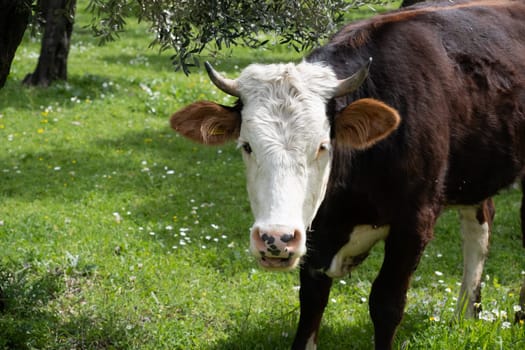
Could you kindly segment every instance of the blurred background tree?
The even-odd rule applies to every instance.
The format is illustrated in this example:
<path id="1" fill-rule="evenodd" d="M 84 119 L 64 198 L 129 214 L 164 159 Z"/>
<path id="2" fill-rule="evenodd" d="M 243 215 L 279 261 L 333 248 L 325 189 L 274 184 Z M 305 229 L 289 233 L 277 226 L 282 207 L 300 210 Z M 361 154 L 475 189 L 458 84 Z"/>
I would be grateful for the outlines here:
<path id="1" fill-rule="evenodd" d="M 343 22 L 348 11 L 366 5 L 384 5 L 395 0 L 266 0 L 256 1 L 228 0 L 135 0 L 90 0 L 89 7 L 94 15 L 92 25 L 93 30 L 103 42 L 114 39 L 124 28 L 126 15 L 134 14 L 141 21 L 146 21 L 151 24 L 151 29 L 155 37 L 153 44 L 159 45 L 162 50 L 173 49 L 172 61 L 176 69 L 181 69 L 187 74 L 190 67 L 199 65 L 198 56 L 205 48 L 211 52 L 237 45 L 243 45 L 254 48 L 268 44 L 268 37 L 261 33 L 271 33 L 280 39 L 280 43 L 290 45 L 298 51 L 309 49 L 333 33 Z"/>
<path id="2" fill-rule="evenodd" d="M 40 55 L 38 61 L 35 71 L 24 78 L 23 83 L 32 86 L 49 86 L 50 83 L 56 80 L 67 80 L 67 60 L 70 47 L 71 37 L 73 30 L 74 18 L 76 7 L 76 0 L 38 0 L 35 9 L 36 15 L 35 19 L 43 30 Z"/>
<path id="3" fill-rule="evenodd" d="M 276 0 L 247 1 L 235 0 L 85 0 L 92 15 L 91 28 L 102 43 L 117 39 L 120 32 L 125 31 L 126 19 L 133 18 L 147 22 L 153 35 L 151 46 L 157 46 L 162 50 L 173 50 L 172 60 L 175 68 L 188 74 L 191 67 L 199 65 L 198 57 L 205 49 L 212 53 L 240 44 L 254 48 L 269 44 L 268 34 L 273 35 L 282 44 L 287 44 L 299 51 L 309 49 L 328 37 L 344 22 L 348 11 L 362 6 L 385 5 L 399 0 Z M 33 23 L 33 27 L 43 31 L 40 56 L 35 71 L 27 75 L 23 82 L 28 85 L 48 86 L 53 80 L 67 80 L 67 62 L 77 0 L 0 0 L 0 89 L 5 83 L 14 54 L 28 23 Z M 404 0 L 410 2 L 421 0 Z"/>

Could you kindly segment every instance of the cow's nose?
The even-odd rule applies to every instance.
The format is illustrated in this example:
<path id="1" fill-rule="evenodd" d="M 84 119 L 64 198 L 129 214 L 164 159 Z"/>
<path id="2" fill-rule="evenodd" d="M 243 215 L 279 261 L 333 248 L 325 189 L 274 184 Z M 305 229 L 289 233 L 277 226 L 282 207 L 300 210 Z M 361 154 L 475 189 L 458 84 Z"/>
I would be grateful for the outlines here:
<path id="1" fill-rule="evenodd" d="M 304 244 L 303 234 L 301 230 L 281 225 L 272 225 L 267 227 L 257 226 L 252 229 L 251 242 L 251 249 L 253 254 L 260 259 L 260 263 L 264 266 L 269 268 L 276 267 L 286 267 L 285 265 L 292 262 L 301 255 L 304 249 L 301 245 Z"/>

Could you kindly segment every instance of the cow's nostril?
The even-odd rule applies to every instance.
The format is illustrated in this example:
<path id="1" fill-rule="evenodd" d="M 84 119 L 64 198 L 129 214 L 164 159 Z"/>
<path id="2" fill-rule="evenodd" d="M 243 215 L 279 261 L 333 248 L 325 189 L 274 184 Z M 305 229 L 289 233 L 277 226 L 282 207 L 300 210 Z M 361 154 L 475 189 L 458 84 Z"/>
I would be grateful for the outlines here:
<path id="1" fill-rule="evenodd" d="M 264 233 L 261 237 L 262 240 L 268 244 L 273 244 L 275 240 L 276 239 L 272 236 L 268 235 L 269 234 Z"/>
<path id="2" fill-rule="evenodd" d="M 287 243 L 291 241 L 294 237 L 294 235 L 290 234 L 283 234 L 280 238 L 281 241 L 285 243 Z"/>

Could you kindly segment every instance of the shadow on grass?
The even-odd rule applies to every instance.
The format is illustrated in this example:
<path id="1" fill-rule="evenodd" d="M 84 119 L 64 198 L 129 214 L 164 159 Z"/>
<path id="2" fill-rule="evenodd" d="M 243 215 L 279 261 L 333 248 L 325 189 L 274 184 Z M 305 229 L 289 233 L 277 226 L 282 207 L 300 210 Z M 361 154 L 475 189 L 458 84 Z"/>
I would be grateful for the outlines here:
<path id="1" fill-rule="evenodd" d="M 230 349 L 234 350 L 255 349 L 270 349 L 283 350 L 290 349 L 294 339 L 299 313 L 298 310 L 295 315 L 263 324 L 254 324 L 239 326 L 244 328 L 231 333 L 228 338 L 211 345 L 206 349 L 215 350 Z M 322 324 L 319 332 L 318 347 L 324 349 L 341 349 L 368 350 L 373 348 L 374 331 L 371 319 L 369 318 L 359 321 L 350 321 L 346 324 L 339 327 L 332 327 Z M 399 343 L 395 348 L 402 348 L 401 342 L 415 332 L 424 332 L 429 326 L 426 315 L 422 314 L 405 314 L 394 344 Z M 343 319 L 348 315 L 342 315 Z"/>
<path id="2" fill-rule="evenodd" d="M 81 75 L 70 74 L 67 81 L 56 82 L 47 88 L 41 87 L 24 87 L 20 81 L 9 79 L 4 87 L 0 91 L 0 113 L 8 111 L 9 107 L 15 109 L 16 111 L 25 110 L 31 111 L 37 109 L 41 109 L 41 106 L 52 106 L 59 105 L 67 108 L 69 103 L 72 107 L 78 100 L 95 99 L 99 97 L 103 94 L 108 95 L 113 93 L 116 95 L 123 92 L 116 91 L 115 85 L 126 87 L 132 85 L 128 77 L 115 78 L 114 76 L 107 76 L 88 73 Z"/>
<path id="3" fill-rule="evenodd" d="M 60 277 L 52 273 L 35 278 L 31 276 L 29 266 L 15 268 L 14 266 L 8 267 L 0 266 L 0 349 L 22 349 L 43 347 L 50 325 L 56 323 L 58 319 L 52 312 L 46 310 L 45 306 L 53 299 L 60 289 Z"/>
<path id="4" fill-rule="evenodd" d="M 83 313 L 71 314 L 67 317 L 62 317 L 70 312 L 66 309 L 56 311 L 51 304 L 57 305 L 56 299 L 63 294 L 68 278 L 80 279 L 84 277 L 80 274 L 67 277 L 62 269 L 39 271 L 29 261 L 22 266 L 16 266 L 12 264 L 0 266 L 0 349 L 24 349 L 51 348 L 50 344 L 62 344 L 59 348 L 80 349 L 88 349 L 127 348 L 119 345 L 125 344 L 125 331 L 112 322 Z"/>
<path id="5" fill-rule="evenodd" d="M 168 180 L 161 174 L 166 172 L 164 168 L 146 170 L 146 165 L 141 163 L 143 159 L 153 160 L 164 166 L 178 166 L 176 172 L 191 172 L 198 160 L 198 155 L 192 156 L 191 145 L 168 144 L 163 141 L 168 132 L 150 130 L 148 131 L 128 133 L 121 138 L 113 140 L 103 139 L 96 141 L 97 147 L 89 147 L 90 150 L 58 147 L 46 152 L 26 153 L 15 159 L 8 154 L 0 158 L 3 174 L 1 192 L 3 196 L 20 197 L 26 197 L 30 200 L 41 197 L 50 196 L 63 196 L 80 195 L 83 191 L 104 190 L 104 183 L 111 183 L 111 188 L 106 189 L 116 192 L 123 191 L 131 191 L 139 194 L 149 190 L 148 187 L 157 185 Z"/>

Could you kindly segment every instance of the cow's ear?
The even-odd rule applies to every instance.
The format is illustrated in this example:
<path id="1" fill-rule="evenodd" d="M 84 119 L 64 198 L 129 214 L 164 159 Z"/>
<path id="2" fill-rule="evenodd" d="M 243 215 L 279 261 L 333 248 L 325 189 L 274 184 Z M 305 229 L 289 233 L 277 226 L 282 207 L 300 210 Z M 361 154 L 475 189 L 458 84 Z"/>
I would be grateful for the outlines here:
<path id="1" fill-rule="evenodd" d="M 396 129 L 400 122 L 400 116 L 396 110 L 382 102 L 374 99 L 367 98 L 356 101 L 349 105 L 336 116 L 335 123 L 335 135 L 337 143 L 350 146 L 356 149 L 364 149 L 369 147 L 388 136 L 393 131 Z"/>
<path id="2" fill-rule="evenodd" d="M 185 107 L 172 115 L 170 121 L 171 127 L 182 135 L 192 140 L 203 144 L 216 145 L 235 139 L 239 137 L 241 121 L 240 113 L 237 108 L 223 106 L 213 102 L 207 101 L 199 101 Z"/>

